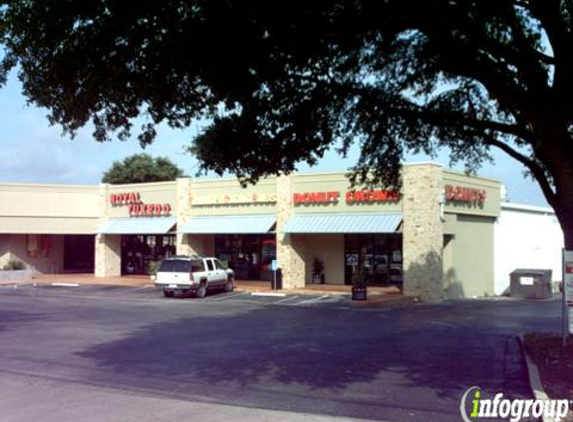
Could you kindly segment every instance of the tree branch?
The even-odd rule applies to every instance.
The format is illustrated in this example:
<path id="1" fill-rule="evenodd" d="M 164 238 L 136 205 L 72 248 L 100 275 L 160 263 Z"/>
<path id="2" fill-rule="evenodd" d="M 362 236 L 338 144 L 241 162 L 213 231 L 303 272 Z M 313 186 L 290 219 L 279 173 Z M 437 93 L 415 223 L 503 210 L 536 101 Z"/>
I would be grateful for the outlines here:
<path id="1" fill-rule="evenodd" d="M 419 110 L 399 109 L 395 114 L 404 116 L 409 115 L 423 120 L 431 124 L 441 125 L 446 124 L 460 127 L 467 126 L 476 129 L 480 131 L 480 136 L 484 136 L 481 132 L 489 130 L 515 136 L 527 142 L 531 141 L 533 134 L 528 130 L 518 125 L 489 120 L 484 120 L 467 117 L 460 114 L 448 113 L 441 111 L 436 111 L 419 109 Z"/>
<path id="2" fill-rule="evenodd" d="M 496 139 L 492 136 L 484 136 L 483 139 L 485 144 L 497 147 L 516 160 L 520 162 L 529 169 L 539 184 L 548 202 L 555 208 L 556 202 L 556 194 L 550 184 L 542 167 L 532 159 L 520 153 L 506 144 Z"/>

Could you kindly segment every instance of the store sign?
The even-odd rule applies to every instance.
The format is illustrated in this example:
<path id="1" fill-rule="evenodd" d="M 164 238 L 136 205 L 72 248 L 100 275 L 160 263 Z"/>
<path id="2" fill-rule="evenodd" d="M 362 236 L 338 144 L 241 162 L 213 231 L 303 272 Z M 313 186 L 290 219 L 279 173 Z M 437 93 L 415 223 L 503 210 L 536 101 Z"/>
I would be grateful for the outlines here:
<path id="1" fill-rule="evenodd" d="M 193 205 L 227 205 L 250 204 L 254 204 L 277 203 L 277 194 L 261 193 L 255 193 L 230 195 L 228 194 L 216 196 L 193 198 Z"/>
<path id="2" fill-rule="evenodd" d="M 363 190 L 361 191 L 347 191 L 344 197 L 347 204 L 368 203 L 374 203 L 395 202 L 399 201 L 400 197 L 399 191 L 389 190 Z M 339 201 L 341 196 L 339 191 L 327 191 L 323 192 L 313 192 L 293 193 L 293 201 L 294 205 L 323 204 L 337 204 Z"/>
<path id="3" fill-rule="evenodd" d="M 340 192 L 334 191 L 329 192 L 312 192 L 298 193 L 294 193 L 293 197 L 293 201 L 295 205 L 304 204 L 321 204 L 338 203 L 340 195 Z"/>
<path id="4" fill-rule="evenodd" d="M 563 276 L 562 280 L 563 286 L 563 306 L 564 336 L 568 334 L 573 334 L 573 251 L 567 250 L 563 250 Z"/>
<path id="5" fill-rule="evenodd" d="M 128 206 L 129 215 L 133 217 L 168 216 L 171 214 L 171 205 L 167 203 L 162 204 L 156 203 L 147 204 L 142 201 L 139 192 L 127 192 L 129 193 L 110 194 L 110 202 L 112 206 Z"/>
<path id="6" fill-rule="evenodd" d="M 453 203 L 475 205 L 483 206 L 485 202 L 487 194 L 486 189 L 479 189 L 459 186 L 445 185 L 445 195 L 446 203 Z"/>
<path id="7" fill-rule="evenodd" d="M 400 192 L 393 190 L 365 190 L 361 191 L 348 191 L 346 194 L 346 203 L 360 203 L 383 202 L 394 202 L 399 201 L 400 197 Z"/>

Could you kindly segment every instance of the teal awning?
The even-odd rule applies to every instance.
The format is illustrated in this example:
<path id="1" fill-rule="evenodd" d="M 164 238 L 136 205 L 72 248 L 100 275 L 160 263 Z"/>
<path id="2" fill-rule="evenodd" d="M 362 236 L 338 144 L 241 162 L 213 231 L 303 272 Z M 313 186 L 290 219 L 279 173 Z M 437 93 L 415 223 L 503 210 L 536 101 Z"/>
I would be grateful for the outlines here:
<path id="1" fill-rule="evenodd" d="M 402 220 L 402 213 L 381 213 L 379 214 L 301 214 L 293 216 L 288 220 L 283 229 L 283 233 L 297 233 L 301 234 L 306 233 L 392 233 L 396 232 Z"/>
<path id="2" fill-rule="evenodd" d="M 252 215 L 230 216 L 226 215 L 222 216 L 201 216 L 191 217 L 178 231 L 185 234 L 260 234 L 269 233 L 276 221 L 276 216 L 273 214 L 261 214 L 259 215 Z"/>
<path id="3" fill-rule="evenodd" d="M 173 228 L 176 223 L 176 219 L 173 217 L 134 217 L 130 218 L 124 218 L 110 219 L 99 227 L 97 231 L 98 234 L 121 234 L 126 235 L 149 234 L 166 234 Z"/>

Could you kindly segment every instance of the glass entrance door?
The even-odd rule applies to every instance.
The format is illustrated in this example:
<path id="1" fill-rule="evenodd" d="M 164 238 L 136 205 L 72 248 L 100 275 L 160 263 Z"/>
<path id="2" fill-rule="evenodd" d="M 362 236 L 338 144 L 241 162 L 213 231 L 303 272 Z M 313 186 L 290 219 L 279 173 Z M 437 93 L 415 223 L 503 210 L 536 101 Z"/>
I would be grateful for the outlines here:
<path id="1" fill-rule="evenodd" d="M 351 234 L 345 235 L 345 284 L 352 284 L 353 276 L 361 270 L 366 277 L 368 284 L 377 286 L 400 285 L 402 281 L 402 234 Z"/>

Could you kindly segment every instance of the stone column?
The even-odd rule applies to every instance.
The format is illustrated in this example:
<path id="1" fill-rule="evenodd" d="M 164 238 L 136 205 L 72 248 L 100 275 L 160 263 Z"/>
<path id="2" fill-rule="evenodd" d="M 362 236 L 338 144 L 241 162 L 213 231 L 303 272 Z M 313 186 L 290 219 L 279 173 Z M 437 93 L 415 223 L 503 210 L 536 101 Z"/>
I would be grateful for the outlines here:
<path id="1" fill-rule="evenodd" d="M 121 235 L 109 235 L 97 234 L 95 237 L 95 277 L 104 277 L 121 276 Z M 100 218 L 99 223 L 99 227 L 107 221 L 110 212 L 109 191 L 109 184 L 100 184 L 99 191 L 99 208 L 98 213 Z"/>
<path id="2" fill-rule="evenodd" d="M 96 235 L 95 262 L 95 277 L 108 277 L 121 276 L 121 235 L 107 235 L 100 234 Z"/>
<path id="3" fill-rule="evenodd" d="M 292 189 L 292 177 L 282 175 L 277 178 L 277 222 L 276 226 L 277 248 L 277 258 L 279 267 L 282 269 L 283 279 L 283 289 L 305 288 L 305 247 L 302 235 L 291 234 L 283 233 L 283 228 L 287 221 L 294 213 Z"/>
<path id="4" fill-rule="evenodd" d="M 440 165 L 431 163 L 404 165 L 402 176 L 403 250 L 403 293 L 408 296 L 417 296 L 423 301 L 439 301 L 444 298 L 443 281 L 443 224 L 440 218 L 440 203 L 443 186 L 442 179 L 442 169 Z"/>
<path id="5" fill-rule="evenodd" d="M 176 200 L 177 216 L 176 253 L 180 255 L 187 255 L 196 254 L 197 252 L 189 242 L 189 235 L 180 233 L 179 231 L 192 215 L 192 179 L 188 178 L 177 178 L 177 191 Z"/>

